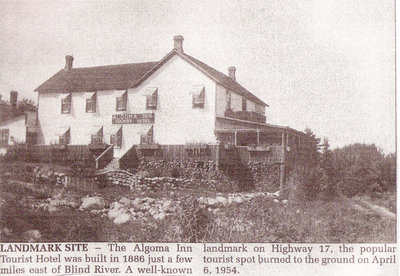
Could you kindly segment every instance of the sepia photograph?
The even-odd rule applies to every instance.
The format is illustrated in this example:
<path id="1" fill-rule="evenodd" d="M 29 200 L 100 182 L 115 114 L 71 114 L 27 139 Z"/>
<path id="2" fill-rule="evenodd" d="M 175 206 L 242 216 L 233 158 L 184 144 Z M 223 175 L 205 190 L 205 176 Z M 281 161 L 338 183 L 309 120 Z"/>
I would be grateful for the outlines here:
<path id="1" fill-rule="evenodd" d="M 289 1 L 267 0 L 225 0 L 103 1 L 0 1 L 0 243 L 109 242 L 136 242 L 140 248 L 158 248 L 144 243 L 205 243 L 203 252 L 219 252 L 230 243 L 287 243 L 274 247 L 277 252 L 289 252 L 295 243 L 396 243 L 396 221 L 395 28 L 395 2 L 386 0 L 313 0 Z M 245 250 L 245 244 L 234 248 L 229 250 Z"/>

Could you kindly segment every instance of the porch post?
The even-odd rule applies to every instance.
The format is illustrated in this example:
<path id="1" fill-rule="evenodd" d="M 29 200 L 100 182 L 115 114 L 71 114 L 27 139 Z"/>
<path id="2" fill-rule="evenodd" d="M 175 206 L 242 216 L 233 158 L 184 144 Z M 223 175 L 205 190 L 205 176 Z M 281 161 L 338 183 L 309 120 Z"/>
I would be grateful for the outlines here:
<path id="1" fill-rule="evenodd" d="M 281 146 L 282 150 L 281 162 L 280 169 L 280 184 L 279 191 L 282 192 L 283 190 L 285 179 L 285 162 L 286 148 L 285 131 L 282 131 L 282 142 Z"/>
<path id="2" fill-rule="evenodd" d="M 237 131 L 234 132 L 235 136 L 234 135 L 235 138 L 235 146 L 237 146 Z"/>

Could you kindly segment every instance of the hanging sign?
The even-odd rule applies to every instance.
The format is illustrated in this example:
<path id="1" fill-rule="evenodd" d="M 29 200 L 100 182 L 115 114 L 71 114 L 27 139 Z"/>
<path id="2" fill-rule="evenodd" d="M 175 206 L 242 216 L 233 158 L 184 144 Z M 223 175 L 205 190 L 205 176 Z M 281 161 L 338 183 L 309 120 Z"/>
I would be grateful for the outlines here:
<path id="1" fill-rule="evenodd" d="M 143 113 L 139 114 L 113 114 L 112 117 L 112 124 L 137 124 L 154 123 L 155 115 L 154 113 Z"/>

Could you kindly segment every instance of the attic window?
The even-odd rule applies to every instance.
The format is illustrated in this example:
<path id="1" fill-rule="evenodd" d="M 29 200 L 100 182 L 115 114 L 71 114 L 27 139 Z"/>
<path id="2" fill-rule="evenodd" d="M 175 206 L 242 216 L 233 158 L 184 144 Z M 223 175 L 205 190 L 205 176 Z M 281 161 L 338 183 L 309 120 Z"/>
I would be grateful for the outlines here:
<path id="1" fill-rule="evenodd" d="M 60 130 L 59 139 L 59 145 L 66 145 L 70 144 L 70 128 L 68 127 L 69 128 L 64 128 Z"/>
<path id="2" fill-rule="evenodd" d="M 149 88 L 146 92 L 146 108 L 149 109 L 157 109 L 158 91 L 158 89 L 156 88 Z"/>
<path id="3" fill-rule="evenodd" d="M 91 92 L 89 93 L 85 93 L 86 103 L 86 113 L 95 113 L 96 111 L 96 101 L 97 97 L 96 92 Z"/>
<path id="4" fill-rule="evenodd" d="M 124 111 L 126 110 L 127 102 L 127 90 L 123 90 L 125 91 L 118 91 L 118 93 L 116 99 L 116 110 L 119 111 Z"/>
<path id="5" fill-rule="evenodd" d="M 6 146 L 8 145 L 9 133 L 9 129 L 1 129 L 0 132 L 0 146 Z"/>
<path id="6" fill-rule="evenodd" d="M 98 145 L 103 143 L 103 127 L 93 127 L 91 130 L 91 144 L 94 145 Z"/>
<path id="7" fill-rule="evenodd" d="M 71 93 L 67 93 L 69 94 L 62 94 L 60 95 L 61 101 L 61 113 L 64 114 L 69 114 L 71 109 Z"/>
<path id="8" fill-rule="evenodd" d="M 114 145 L 115 148 L 121 148 L 122 146 L 122 126 L 119 126 L 118 129 L 113 131 L 110 137 L 110 144 Z"/>
<path id="9" fill-rule="evenodd" d="M 204 108 L 205 90 L 204 86 L 194 86 L 192 94 L 193 108 Z"/>

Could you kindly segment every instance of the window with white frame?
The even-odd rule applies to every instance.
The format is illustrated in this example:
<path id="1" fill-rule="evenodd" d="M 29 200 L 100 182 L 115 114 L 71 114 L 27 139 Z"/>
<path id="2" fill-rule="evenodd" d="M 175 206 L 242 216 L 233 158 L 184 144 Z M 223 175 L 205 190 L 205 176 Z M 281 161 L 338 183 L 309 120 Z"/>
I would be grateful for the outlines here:
<path id="1" fill-rule="evenodd" d="M 192 96 L 193 108 L 204 108 L 205 96 L 205 90 L 204 86 L 194 86 L 193 89 Z"/>
<path id="2" fill-rule="evenodd" d="M 64 131 L 63 131 L 59 137 L 59 144 L 62 145 L 66 145 L 70 144 L 70 128 L 68 128 Z"/>
<path id="3" fill-rule="evenodd" d="M 95 113 L 96 111 L 96 106 L 97 94 L 96 92 L 86 93 L 86 113 Z"/>
<path id="4" fill-rule="evenodd" d="M 114 145 L 115 148 L 121 148 L 122 146 L 122 127 L 120 127 L 117 131 L 111 134 L 110 139 L 110 144 Z"/>
<path id="5" fill-rule="evenodd" d="M 142 134 L 141 137 L 140 144 L 153 144 L 154 140 L 153 142 L 153 126 L 151 126 L 151 127 L 147 133 L 146 134 Z"/>
<path id="6" fill-rule="evenodd" d="M 116 110 L 119 111 L 126 111 L 127 103 L 127 90 L 120 92 L 118 96 L 116 98 Z"/>
<path id="7" fill-rule="evenodd" d="M 158 93 L 158 89 L 156 88 L 149 88 L 146 95 L 146 109 L 157 109 Z"/>
<path id="8" fill-rule="evenodd" d="M 9 133 L 9 129 L 0 129 L 0 146 L 6 146 L 8 145 Z"/>
<path id="9" fill-rule="evenodd" d="M 71 98 L 71 93 L 67 93 L 69 94 L 62 94 L 61 97 L 61 113 L 64 114 L 69 114 L 71 110 L 71 102 L 72 96 Z"/>
<path id="10" fill-rule="evenodd" d="M 99 130 L 95 131 L 93 131 L 91 135 L 91 144 L 94 145 L 99 145 L 103 143 L 103 127 L 99 127 L 101 128 L 95 128 Z"/>

